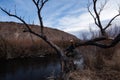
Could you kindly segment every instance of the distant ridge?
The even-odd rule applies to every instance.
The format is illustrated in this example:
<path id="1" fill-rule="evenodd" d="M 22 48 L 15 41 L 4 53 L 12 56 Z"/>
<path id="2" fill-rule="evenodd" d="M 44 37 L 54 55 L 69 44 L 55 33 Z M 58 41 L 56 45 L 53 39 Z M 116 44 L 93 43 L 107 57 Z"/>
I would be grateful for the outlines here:
<path id="1" fill-rule="evenodd" d="M 17 41 L 27 40 L 29 43 L 29 39 L 31 42 L 31 37 L 34 41 L 35 40 L 41 39 L 33 35 L 28 32 L 23 32 L 24 28 L 25 28 L 24 25 L 25 24 L 13 22 L 0 22 L 0 36 L 1 36 L 6 39 L 9 40 L 19 40 Z M 77 37 L 74 36 L 70 34 L 63 31 L 57 30 L 59 29 L 54 29 L 46 27 L 45 26 L 44 31 L 48 38 L 52 41 L 68 41 L 72 39 L 77 40 Z M 40 27 L 37 25 L 31 25 L 29 26 L 33 29 L 32 30 L 38 33 L 40 33 Z"/>

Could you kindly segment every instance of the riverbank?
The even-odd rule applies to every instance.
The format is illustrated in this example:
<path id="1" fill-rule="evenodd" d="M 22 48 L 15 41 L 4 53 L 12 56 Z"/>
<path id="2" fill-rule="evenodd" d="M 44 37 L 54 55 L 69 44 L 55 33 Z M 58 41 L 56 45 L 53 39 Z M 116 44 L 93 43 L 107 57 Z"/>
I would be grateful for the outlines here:
<path id="1" fill-rule="evenodd" d="M 21 23 L 11 22 L 0 22 L 0 58 L 7 59 L 19 58 L 30 57 L 38 57 L 48 55 L 56 54 L 55 50 L 52 48 L 40 38 L 28 32 L 23 32 L 24 28 L 25 30 L 25 25 Z M 60 48 L 65 49 L 70 45 L 70 41 L 71 39 L 75 41 L 79 39 L 73 35 L 57 29 L 54 29 L 46 27 L 44 28 L 44 32 L 47 38 L 54 43 L 60 47 Z M 35 25 L 29 24 L 30 28 L 35 32 L 38 34 L 40 34 L 40 27 L 37 25 Z"/>
<path id="2" fill-rule="evenodd" d="M 71 80 L 120 80 L 120 44 L 116 45 L 115 47 L 107 49 L 102 49 L 97 47 L 87 46 L 85 48 L 85 46 L 78 49 L 82 52 L 81 54 L 83 55 L 84 59 L 84 68 L 83 70 L 79 70 L 72 72 L 71 72 L 70 76 Z"/>
<path id="3" fill-rule="evenodd" d="M 54 49 L 52 48 L 47 44 L 43 41 L 41 40 L 37 41 L 32 44 L 22 42 L 16 42 L 16 39 L 15 41 L 11 41 L 4 39 L 0 38 L 0 59 L 10 59 L 19 58 L 34 57 L 40 57 L 50 55 L 50 56 L 54 55 L 52 56 L 56 55 L 56 53 Z M 53 42 L 57 44 L 55 45 L 57 45 L 62 49 L 64 50 L 65 49 L 69 46 L 70 46 L 70 42 L 68 41 L 55 41 Z"/>
<path id="4" fill-rule="evenodd" d="M 50 57 L 45 57 L 25 58 L 22 59 L 20 58 L 3 61 L 1 62 L 0 60 L 0 80 L 48 80 L 47 78 L 53 74 L 54 72 L 54 76 L 58 76 L 60 72 L 60 68 L 59 59 L 56 57 L 51 56 L 53 57 L 48 56 Z"/>
<path id="5" fill-rule="evenodd" d="M 83 56 L 84 60 L 84 68 L 81 70 L 78 69 L 70 73 L 70 80 L 88 80 L 86 79 L 91 80 L 119 80 L 120 78 L 120 53 L 119 55 L 120 51 L 119 49 L 120 47 L 119 43 L 118 45 L 113 48 L 107 49 L 103 49 L 96 47 L 87 46 L 78 48 L 79 51 L 82 56 Z M 16 57 L 16 59 L 9 59 L 8 62 L 15 62 L 15 64 L 17 60 L 19 60 L 21 64 L 21 60 L 22 62 L 26 61 L 31 62 L 28 64 L 33 64 L 38 60 L 38 62 L 41 61 L 39 58 L 43 57 L 44 59 L 44 56 L 31 56 L 27 57 Z M 54 54 L 52 53 L 47 56 L 50 57 L 50 55 L 53 59 L 55 57 L 56 59 L 56 55 L 52 55 Z M 46 62 L 45 59 L 42 63 Z M 66 47 L 69 45 L 63 45 Z M 56 65 L 56 63 L 52 63 L 52 64 Z M 3 64 L 0 65 L 3 65 L 4 64 L 5 66 L 4 62 Z M 45 64 L 48 66 L 50 65 Z M 46 49 L 50 50 L 47 48 L 46 48 Z M 18 64 L 20 63 L 18 62 L 17 62 Z M 38 72 L 37 76 L 39 74 Z M 18 67 L 20 66 L 19 64 Z M 34 55 L 36 55 L 35 53 Z M 30 59 L 31 57 L 31 61 Z M 8 65 L 7 63 L 6 65 Z M 23 65 L 22 63 L 21 65 Z M 32 80 L 34 80 L 33 78 Z M 26 48 L 25 49 L 26 51 Z"/>
<path id="6" fill-rule="evenodd" d="M 71 73 L 70 76 L 71 80 L 120 80 L 120 71 L 111 69 L 106 68 L 108 69 L 104 69 L 99 71 L 100 70 L 94 70 L 96 71 L 87 69 L 83 70 L 78 70 Z"/>

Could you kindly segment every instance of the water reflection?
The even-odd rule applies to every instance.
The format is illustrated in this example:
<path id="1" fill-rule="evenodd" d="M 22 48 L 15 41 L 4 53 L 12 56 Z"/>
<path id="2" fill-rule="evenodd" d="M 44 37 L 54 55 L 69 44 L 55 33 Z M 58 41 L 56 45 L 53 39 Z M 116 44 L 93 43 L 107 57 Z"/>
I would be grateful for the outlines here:
<path id="1" fill-rule="evenodd" d="M 46 80 L 46 77 L 48 77 L 52 75 L 53 72 L 53 70 L 56 77 L 58 75 L 60 71 L 60 67 L 59 60 L 55 58 L 50 58 L 47 57 L 43 58 L 35 58 L 29 59 L 31 58 L 23 59 L 12 60 L 4 62 L 0 62 L 0 80 Z"/>

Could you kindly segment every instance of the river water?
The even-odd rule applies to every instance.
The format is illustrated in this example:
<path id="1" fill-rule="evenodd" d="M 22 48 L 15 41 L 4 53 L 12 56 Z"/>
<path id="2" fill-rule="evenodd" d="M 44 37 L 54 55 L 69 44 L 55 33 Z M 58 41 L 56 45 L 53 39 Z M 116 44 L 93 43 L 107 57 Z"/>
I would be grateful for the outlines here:
<path id="1" fill-rule="evenodd" d="M 6 61 L 0 61 L 0 80 L 48 80 L 47 78 L 54 75 L 54 76 L 58 76 L 60 73 L 60 62 L 58 58 L 50 57 L 41 57 L 39 58 L 32 58 L 18 59 Z M 81 60 L 75 60 L 75 63 L 80 65 L 77 66 L 80 67 L 82 62 L 81 63 L 82 58 Z"/>
<path id="2" fill-rule="evenodd" d="M 59 75 L 60 71 L 60 67 L 59 60 L 57 58 L 47 57 L 43 57 L 39 58 L 34 58 L 18 59 L 12 60 L 1 62 L 0 63 L 0 80 L 47 80 L 47 77 L 49 77 L 53 75 L 55 76 Z"/>

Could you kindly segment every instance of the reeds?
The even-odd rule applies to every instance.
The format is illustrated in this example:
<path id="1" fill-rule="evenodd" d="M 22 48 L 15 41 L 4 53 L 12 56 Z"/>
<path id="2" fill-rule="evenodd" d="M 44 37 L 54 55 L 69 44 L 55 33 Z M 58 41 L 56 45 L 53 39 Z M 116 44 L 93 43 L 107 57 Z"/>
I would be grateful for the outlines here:
<path id="1" fill-rule="evenodd" d="M 114 47 L 107 49 L 103 49 L 98 47 L 92 46 L 84 46 L 79 48 L 80 51 L 84 58 L 84 69 L 79 71 L 76 71 L 72 73 L 71 72 L 71 76 L 72 80 L 120 80 L 120 44 L 119 44 Z M 113 28 L 108 30 L 108 32 L 107 30 L 109 36 L 114 38 L 118 33 L 119 35 L 120 30 L 120 27 L 114 27 L 114 30 Z M 110 40 L 106 40 L 101 42 L 104 44 L 108 44 L 112 41 Z M 91 38 L 95 38 L 96 36 L 94 35 L 97 35 L 98 38 L 100 36 L 99 33 L 95 34 L 94 32 L 91 33 L 94 33 Z M 83 37 L 86 39 L 84 35 Z"/>

